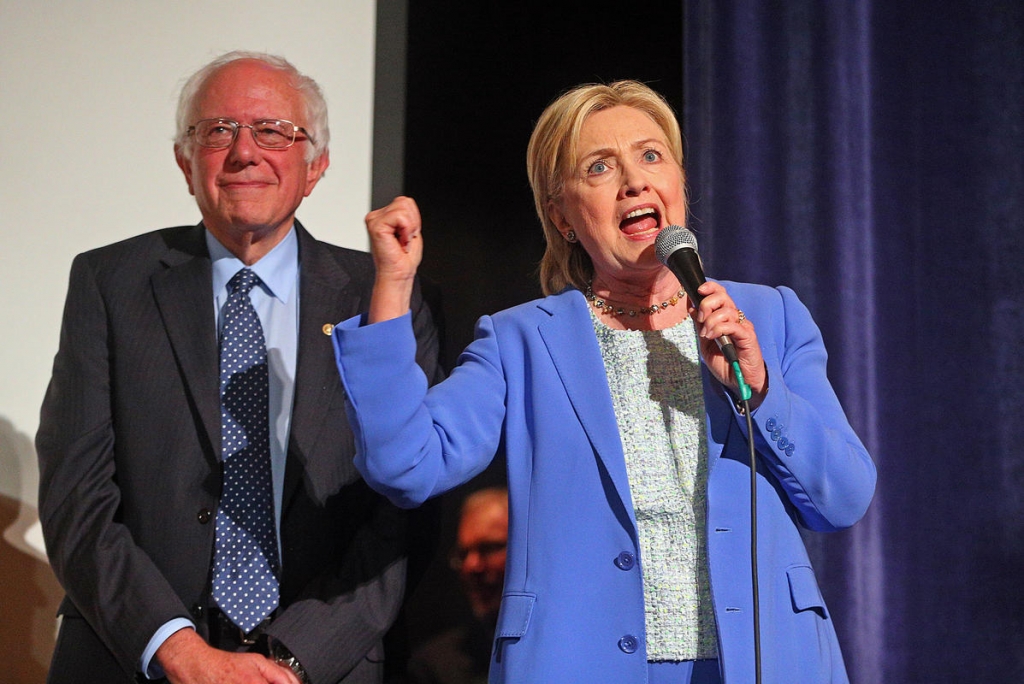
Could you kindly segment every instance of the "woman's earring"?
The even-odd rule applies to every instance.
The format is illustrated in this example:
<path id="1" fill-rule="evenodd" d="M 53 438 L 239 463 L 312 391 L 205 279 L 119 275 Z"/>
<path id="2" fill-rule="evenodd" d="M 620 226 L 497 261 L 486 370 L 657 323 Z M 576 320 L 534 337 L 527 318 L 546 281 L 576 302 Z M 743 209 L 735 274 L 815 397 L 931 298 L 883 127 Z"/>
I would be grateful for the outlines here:
<path id="1" fill-rule="evenodd" d="M 570 243 L 577 243 L 577 238 L 576 234 L 574 230 L 570 229 L 565 235 L 565 239 Z"/>

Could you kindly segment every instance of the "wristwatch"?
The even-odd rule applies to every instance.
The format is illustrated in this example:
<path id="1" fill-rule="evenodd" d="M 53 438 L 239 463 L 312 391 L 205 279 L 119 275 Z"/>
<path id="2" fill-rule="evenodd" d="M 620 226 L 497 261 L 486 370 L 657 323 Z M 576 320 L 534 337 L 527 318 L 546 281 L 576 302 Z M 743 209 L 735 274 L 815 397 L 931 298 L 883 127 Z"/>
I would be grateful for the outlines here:
<path id="1" fill-rule="evenodd" d="M 304 668 L 297 658 L 280 642 L 276 642 L 271 646 L 270 653 L 271 657 L 276 664 L 286 667 L 291 670 L 302 684 L 312 684 Z"/>

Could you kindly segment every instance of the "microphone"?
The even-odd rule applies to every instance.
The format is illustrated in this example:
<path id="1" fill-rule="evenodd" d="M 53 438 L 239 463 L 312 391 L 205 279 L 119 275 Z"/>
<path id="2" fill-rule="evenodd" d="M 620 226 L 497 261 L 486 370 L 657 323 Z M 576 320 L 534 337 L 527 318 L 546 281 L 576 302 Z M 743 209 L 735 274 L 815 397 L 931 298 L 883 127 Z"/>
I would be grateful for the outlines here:
<path id="1" fill-rule="evenodd" d="M 699 306 L 704 297 L 696 291 L 706 280 L 697 250 L 697 240 L 691 231 L 678 225 L 669 225 L 660 231 L 655 240 L 655 248 L 658 259 L 674 273 L 695 308 Z M 734 345 L 728 335 L 723 335 L 716 339 L 723 354 L 730 364 L 738 362 L 738 355 Z"/>

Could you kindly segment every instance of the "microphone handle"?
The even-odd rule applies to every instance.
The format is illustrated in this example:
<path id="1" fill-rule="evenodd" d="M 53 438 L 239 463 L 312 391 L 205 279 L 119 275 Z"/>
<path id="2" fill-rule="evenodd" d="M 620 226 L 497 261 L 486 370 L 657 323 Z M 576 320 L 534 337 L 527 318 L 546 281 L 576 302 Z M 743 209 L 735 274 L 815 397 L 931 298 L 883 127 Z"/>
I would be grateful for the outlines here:
<path id="1" fill-rule="evenodd" d="M 681 258 L 677 259 L 669 259 L 672 269 L 694 307 L 698 308 L 704 296 L 699 294 L 696 289 L 706 281 L 698 258 L 688 259 Z M 730 364 L 738 362 L 738 354 L 733 343 L 728 335 L 721 335 L 716 341 L 726 359 Z"/>

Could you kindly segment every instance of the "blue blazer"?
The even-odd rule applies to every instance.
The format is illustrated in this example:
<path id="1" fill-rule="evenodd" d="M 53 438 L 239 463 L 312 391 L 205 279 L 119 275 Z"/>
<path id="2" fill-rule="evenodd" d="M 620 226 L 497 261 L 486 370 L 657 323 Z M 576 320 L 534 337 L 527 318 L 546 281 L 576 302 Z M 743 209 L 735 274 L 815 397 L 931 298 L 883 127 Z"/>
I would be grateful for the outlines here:
<path id="1" fill-rule="evenodd" d="M 510 532 L 504 593 L 491 666 L 490 682 L 647 682 L 642 562 L 621 442 L 603 364 L 585 299 L 574 289 L 479 319 L 476 335 L 449 379 L 430 389 L 415 362 L 415 343 L 409 316 L 366 327 L 353 318 L 334 329 L 335 348 L 357 444 L 356 464 L 368 483 L 400 506 L 414 507 L 482 472 L 499 448 L 506 452 L 510 501 Z M 876 468 L 849 424 L 826 376 L 826 353 L 817 327 L 792 290 L 726 282 L 726 289 L 756 327 L 770 378 L 768 396 L 754 414 L 758 468 L 759 579 L 763 683 L 768 684 L 847 682 L 847 676 L 832 622 L 820 592 L 798 528 L 832 532 L 861 519 L 873 495 Z M 722 673 L 727 684 L 754 682 L 747 428 L 730 395 L 703 368 L 709 463 L 707 516 L 710 575 Z"/>

